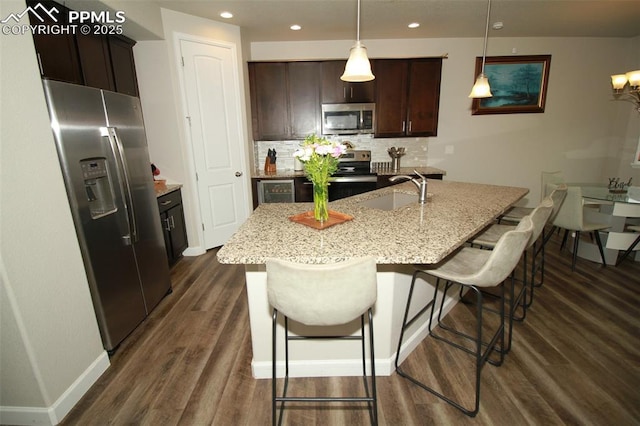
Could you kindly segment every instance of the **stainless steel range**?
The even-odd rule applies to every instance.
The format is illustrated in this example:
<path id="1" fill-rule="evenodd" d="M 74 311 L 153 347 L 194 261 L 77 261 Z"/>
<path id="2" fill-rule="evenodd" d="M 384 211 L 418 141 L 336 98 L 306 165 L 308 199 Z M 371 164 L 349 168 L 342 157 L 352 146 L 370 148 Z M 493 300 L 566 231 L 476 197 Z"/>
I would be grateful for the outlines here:
<path id="1" fill-rule="evenodd" d="M 355 195 L 377 189 L 377 177 L 376 173 L 371 171 L 371 151 L 367 150 L 349 150 L 339 158 L 338 171 L 330 178 L 329 193 L 329 200 L 331 201 Z"/>

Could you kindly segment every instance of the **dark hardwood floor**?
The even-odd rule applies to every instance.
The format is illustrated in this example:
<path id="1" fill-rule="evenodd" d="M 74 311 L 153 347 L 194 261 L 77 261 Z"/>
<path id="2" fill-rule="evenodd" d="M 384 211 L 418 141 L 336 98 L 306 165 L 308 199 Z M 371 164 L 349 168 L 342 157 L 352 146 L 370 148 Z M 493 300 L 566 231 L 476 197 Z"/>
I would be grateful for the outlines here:
<path id="1" fill-rule="evenodd" d="M 486 365 L 482 372 L 481 406 L 479 414 L 473 419 L 395 374 L 389 377 L 378 377 L 379 421 L 381 425 L 477 424 L 482 425 L 640 425 L 640 262 L 626 261 L 618 267 L 606 267 L 578 258 L 576 272 L 571 273 L 571 256 L 567 251 L 559 252 L 559 238 L 554 237 L 547 247 L 546 281 L 543 287 L 536 289 L 535 299 L 524 322 L 514 324 L 512 349 L 501 367 Z M 270 423 L 270 380 L 254 380 L 250 374 L 251 348 L 243 267 L 218 264 L 215 249 L 205 255 L 180 260 L 172 270 L 173 293 L 166 297 L 150 316 L 121 346 L 110 361 L 112 365 L 63 421 L 62 425 L 266 425 Z M 470 362 L 468 355 L 451 352 L 427 338 L 403 365 L 464 398 L 471 390 L 471 382 L 465 378 L 464 365 Z M 369 424 L 367 411 L 355 406 L 326 405 L 287 410 L 285 425 L 350 425 Z M 357 378 L 328 378 L 324 379 L 298 379 L 295 384 L 310 392 L 357 391 L 362 382 Z M 470 314 L 469 306 L 461 303 L 446 317 L 455 323 L 464 324 Z"/>

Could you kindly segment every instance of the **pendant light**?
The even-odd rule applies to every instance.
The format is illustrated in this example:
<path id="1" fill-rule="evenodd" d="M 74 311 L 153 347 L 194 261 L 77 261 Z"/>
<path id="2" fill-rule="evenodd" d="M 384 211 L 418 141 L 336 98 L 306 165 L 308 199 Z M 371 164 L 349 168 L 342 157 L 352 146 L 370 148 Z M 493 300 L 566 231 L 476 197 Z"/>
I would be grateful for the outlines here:
<path id="1" fill-rule="evenodd" d="M 470 98 L 487 98 L 493 96 L 490 90 L 490 87 L 488 79 L 484 72 L 486 57 L 486 49 L 488 36 L 489 22 L 490 18 L 491 0 L 488 0 L 488 4 L 487 13 L 485 35 L 483 52 L 481 73 L 478 75 L 469 97 Z"/>
<path id="2" fill-rule="evenodd" d="M 370 63 L 367 54 L 367 49 L 360 41 L 360 0 L 357 1 L 357 37 L 356 42 L 350 50 L 350 55 L 345 67 L 345 71 L 341 77 L 341 80 L 349 82 L 364 82 L 373 80 L 375 77 L 372 73 Z"/>

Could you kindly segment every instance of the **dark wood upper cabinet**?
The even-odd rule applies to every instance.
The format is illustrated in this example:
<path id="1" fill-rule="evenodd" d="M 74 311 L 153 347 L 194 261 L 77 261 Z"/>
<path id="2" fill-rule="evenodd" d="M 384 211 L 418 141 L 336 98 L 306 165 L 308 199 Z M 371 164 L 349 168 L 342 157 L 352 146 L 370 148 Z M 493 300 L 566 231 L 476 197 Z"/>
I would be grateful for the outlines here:
<path id="1" fill-rule="evenodd" d="M 344 71 L 346 60 L 335 60 L 333 61 L 325 61 L 321 62 L 322 74 L 322 103 L 363 103 L 374 102 L 374 81 L 366 82 L 345 82 L 340 79 Z"/>
<path id="2" fill-rule="evenodd" d="M 55 80 L 78 84 L 83 84 L 83 79 L 77 47 L 75 34 L 43 34 L 40 32 L 33 32 L 33 38 L 40 70 L 42 76 Z M 59 22 L 54 21 L 52 17 L 47 14 L 41 14 L 40 18 L 44 19 L 44 23 L 29 12 L 29 18 L 32 25 L 58 26 L 66 24 L 69 9 L 59 4 L 52 1 L 43 1 L 27 0 L 26 5 L 34 8 L 40 3 L 49 10 L 54 7 L 60 11 L 58 16 Z"/>
<path id="3" fill-rule="evenodd" d="M 376 102 L 376 137 L 412 137 L 437 135 L 438 114 L 442 58 L 416 58 L 411 59 L 377 59 L 372 61 L 375 80 L 363 83 L 347 83 L 338 79 L 343 72 L 345 61 L 252 62 L 248 63 L 252 117 L 253 140 L 274 140 L 303 139 L 311 133 L 321 134 L 321 103 Z"/>
<path id="4" fill-rule="evenodd" d="M 437 136 L 437 130 L 440 86 L 442 58 L 420 58 L 418 59 L 379 59 L 374 61 L 373 66 L 376 77 L 376 126 L 375 137 L 382 137 Z"/>
<path id="5" fill-rule="evenodd" d="M 288 133 L 288 115 L 287 98 L 286 63 L 248 63 L 252 114 L 253 140 L 277 140 Z"/>
<path id="6" fill-rule="evenodd" d="M 115 91 L 115 86 L 111 63 L 111 56 L 109 50 L 109 44 L 106 36 L 83 35 L 79 35 L 76 40 L 78 48 L 82 72 L 85 85 L 108 90 Z"/>
<path id="7" fill-rule="evenodd" d="M 409 125 L 407 129 L 407 136 L 437 136 L 440 87 L 442 63 L 442 58 L 430 58 L 428 59 L 415 59 L 411 60 L 409 70 L 408 107 L 407 114 Z"/>
<path id="8" fill-rule="evenodd" d="M 134 96 L 139 96 L 133 53 L 133 48 L 135 41 L 121 35 L 88 35 L 68 33 L 56 34 L 60 31 L 52 31 L 48 34 L 34 33 L 33 38 L 42 77 L 114 91 Z M 48 0 L 27 0 L 27 5 L 35 9 L 40 2 L 48 11 L 54 8 L 59 11 L 55 17 L 57 21 L 47 14 L 41 14 L 40 19 L 30 14 L 30 20 L 33 25 L 63 26 L 67 24 L 70 9 L 56 2 Z M 44 23 L 39 20 L 44 18 Z"/>
<path id="9" fill-rule="evenodd" d="M 133 51 L 133 46 L 137 43 L 133 40 L 123 36 L 109 36 L 108 41 L 115 88 L 116 92 L 127 94 L 133 96 L 139 96 Z"/>
<path id="10" fill-rule="evenodd" d="M 407 60 L 387 59 L 379 60 L 374 61 L 373 68 L 376 77 L 375 81 L 376 91 L 376 123 L 375 136 L 380 137 L 393 137 L 404 136 L 405 132 L 407 112 L 407 96 L 408 64 Z"/>
<path id="11" fill-rule="evenodd" d="M 321 107 L 320 94 L 321 62 L 292 62 L 288 64 L 287 76 L 288 80 L 289 98 L 290 136 L 294 139 L 303 139 L 310 134 L 321 132 Z"/>
<path id="12" fill-rule="evenodd" d="M 320 62 L 249 62 L 249 75 L 252 115 L 253 140 L 268 140 L 301 139 L 312 133 L 320 133 Z"/>

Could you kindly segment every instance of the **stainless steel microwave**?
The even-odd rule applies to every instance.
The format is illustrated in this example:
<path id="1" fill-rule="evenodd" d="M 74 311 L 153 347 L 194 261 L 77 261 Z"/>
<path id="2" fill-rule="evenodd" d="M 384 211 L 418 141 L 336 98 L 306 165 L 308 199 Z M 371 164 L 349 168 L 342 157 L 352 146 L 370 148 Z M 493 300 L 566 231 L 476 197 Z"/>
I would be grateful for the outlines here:
<path id="1" fill-rule="evenodd" d="M 375 125 L 375 103 L 347 103 L 343 104 L 322 104 L 322 135 L 363 134 L 374 133 Z"/>

